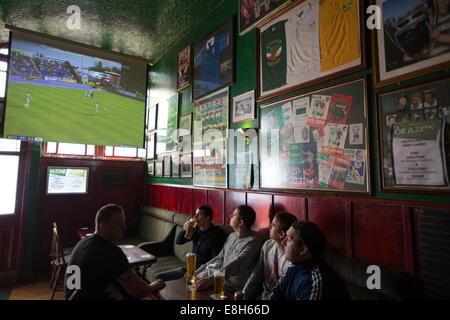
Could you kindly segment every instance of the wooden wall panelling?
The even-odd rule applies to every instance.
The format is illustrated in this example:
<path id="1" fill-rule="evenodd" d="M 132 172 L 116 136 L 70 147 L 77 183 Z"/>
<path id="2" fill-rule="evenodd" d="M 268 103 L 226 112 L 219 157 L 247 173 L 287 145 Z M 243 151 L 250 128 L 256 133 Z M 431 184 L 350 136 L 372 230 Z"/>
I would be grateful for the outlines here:
<path id="1" fill-rule="evenodd" d="M 159 186 L 159 192 L 158 207 L 162 209 L 168 210 L 169 206 L 168 202 L 169 202 L 168 186 Z"/>
<path id="2" fill-rule="evenodd" d="M 254 224 L 252 229 L 257 230 L 263 230 L 268 228 L 270 223 L 270 217 L 272 206 L 272 195 L 268 194 L 247 193 L 247 205 L 251 206 L 255 210 L 256 214 L 256 220 Z"/>
<path id="3" fill-rule="evenodd" d="M 193 208 L 193 190 L 190 188 L 180 188 L 180 202 L 179 209 L 180 213 L 181 213 L 192 216 L 194 211 Z"/>
<path id="4" fill-rule="evenodd" d="M 219 223 L 220 224 L 224 224 L 224 220 L 225 198 L 225 191 L 212 190 L 208 190 L 207 199 L 208 206 L 212 207 L 213 213 L 213 222 Z"/>
<path id="5" fill-rule="evenodd" d="M 275 214 L 280 211 L 286 211 L 296 216 L 298 220 L 306 220 L 306 200 L 305 198 L 289 196 L 283 196 L 275 195 L 274 197 L 273 204 L 271 212 L 270 220 L 272 220 Z"/>
<path id="6" fill-rule="evenodd" d="M 179 197 L 180 191 L 178 187 L 169 187 L 168 189 L 169 197 L 168 206 L 169 210 L 177 212 L 179 212 Z"/>
<path id="7" fill-rule="evenodd" d="M 244 192 L 240 192 L 226 191 L 225 198 L 225 207 L 224 224 L 225 224 L 229 225 L 230 221 L 230 217 L 235 209 L 238 206 L 246 204 L 246 193 Z"/>
<path id="8" fill-rule="evenodd" d="M 402 217 L 403 233 L 403 237 L 404 249 L 403 247 L 404 255 L 404 270 L 411 274 L 414 274 L 414 262 L 413 249 L 412 226 L 412 216 L 411 209 L 407 207 L 402 207 Z"/>
<path id="9" fill-rule="evenodd" d="M 404 270 L 404 261 L 405 257 L 404 246 L 405 248 L 403 231 L 402 206 L 379 205 L 373 204 L 353 203 L 353 226 L 352 224 L 354 238 L 353 242 L 354 254 L 354 258 L 371 263 L 400 270 Z"/>
<path id="10" fill-rule="evenodd" d="M 345 256 L 347 247 L 346 238 L 346 220 L 347 204 L 345 201 L 341 201 L 324 199 L 308 199 L 308 220 L 317 224 L 326 236 L 327 240 L 327 249 L 332 252 L 340 254 Z"/>
<path id="11" fill-rule="evenodd" d="M 205 189 L 193 189 L 193 212 L 194 212 L 196 208 L 202 205 L 204 205 L 208 203 L 207 198 L 207 190 Z"/>

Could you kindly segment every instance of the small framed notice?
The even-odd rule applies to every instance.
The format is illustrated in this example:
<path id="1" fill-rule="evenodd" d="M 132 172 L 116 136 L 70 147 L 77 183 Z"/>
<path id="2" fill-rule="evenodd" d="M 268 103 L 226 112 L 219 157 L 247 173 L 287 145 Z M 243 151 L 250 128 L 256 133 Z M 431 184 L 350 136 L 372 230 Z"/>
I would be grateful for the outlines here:
<path id="1" fill-rule="evenodd" d="M 87 194 L 89 172 L 89 168 L 85 167 L 57 167 L 49 166 L 47 172 L 47 185 L 46 194 Z"/>

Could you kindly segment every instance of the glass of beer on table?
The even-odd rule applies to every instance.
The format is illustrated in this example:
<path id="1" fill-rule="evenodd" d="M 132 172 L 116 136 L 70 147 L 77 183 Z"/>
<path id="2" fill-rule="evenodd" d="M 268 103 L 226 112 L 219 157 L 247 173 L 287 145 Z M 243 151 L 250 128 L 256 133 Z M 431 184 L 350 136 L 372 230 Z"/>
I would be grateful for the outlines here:
<path id="1" fill-rule="evenodd" d="M 197 220 L 193 218 L 192 217 L 189 221 L 189 228 L 185 235 L 186 240 L 187 239 L 191 239 L 195 229 L 197 225 Z"/>
<path id="2" fill-rule="evenodd" d="M 195 284 L 195 280 L 196 260 L 196 254 L 191 252 L 186 255 L 187 259 L 186 261 L 187 265 L 187 281 L 190 285 L 194 285 Z"/>
<path id="3" fill-rule="evenodd" d="M 220 299 L 224 299 L 225 297 L 224 286 L 225 288 L 225 270 L 223 269 L 215 269 L 214 272 L 214 294 L 215 298 Z"/>

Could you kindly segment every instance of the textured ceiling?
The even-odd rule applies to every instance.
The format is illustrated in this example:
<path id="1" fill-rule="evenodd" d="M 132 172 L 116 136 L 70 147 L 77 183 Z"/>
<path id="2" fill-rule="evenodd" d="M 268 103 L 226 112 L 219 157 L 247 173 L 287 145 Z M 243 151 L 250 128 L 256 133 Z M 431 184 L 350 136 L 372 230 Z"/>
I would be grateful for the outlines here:
<path id="1" fill-rule="evenodd" d="M 21 28 L 80 42 L 98 47 L 148 59 L 155 61 L 188 30 L 200 20 L 210 9 L 223 0 L 80 0 L 0 0 L 0 43 L 8 41 L 8 31 L 2 26 L 9 24 Z M 71 15 L 67 13 L 67 9 L 71 4 L 80 7 L 80 29 L 70 30 L 66 24 Z"/>

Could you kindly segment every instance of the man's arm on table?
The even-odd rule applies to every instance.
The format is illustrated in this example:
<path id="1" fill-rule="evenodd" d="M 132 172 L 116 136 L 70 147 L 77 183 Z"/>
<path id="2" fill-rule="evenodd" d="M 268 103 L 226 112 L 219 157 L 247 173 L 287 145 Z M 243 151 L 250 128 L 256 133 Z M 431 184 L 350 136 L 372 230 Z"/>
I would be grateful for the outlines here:
<path id="1" fill-rule="evenodd" d="M 129 295 L 133 298 L 138 299 L 146 297 L 150 294 L 152 294 L 165 287 L 165 282 L 159 279 L 155 281 L 150 284 L 148 284 L 142 279 L 132 270 L 128 269 L 125 273 L 116 278 L 117 282 L 121 285 L 128 295 Z"/>

